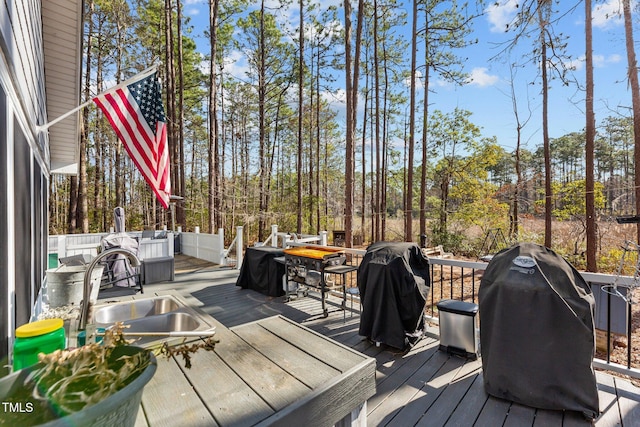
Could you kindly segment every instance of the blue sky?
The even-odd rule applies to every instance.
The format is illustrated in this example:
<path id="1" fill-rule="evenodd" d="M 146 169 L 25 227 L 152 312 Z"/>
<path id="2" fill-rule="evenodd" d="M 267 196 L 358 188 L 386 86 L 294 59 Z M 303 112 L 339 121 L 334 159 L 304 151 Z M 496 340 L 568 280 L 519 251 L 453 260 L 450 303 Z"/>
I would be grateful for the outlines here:
<path id="1" fill-rule="evenodd" d="M 516 135 L 510 80 L 510 68 L 505 60 L 490 60 L 498 53 L 500 44 L 510 39 L 513 35 L 504 31 L 505 26 L 514 18 L 518 0 L 499 0 L 497 6 L 494 1 L 474 23 L 473 37 L 480 42 L 457 54 L 466 58 L 465 70 L 471 77 L 468 84 L 461 87 L 439 81 L 432 82 L 431 109 L 438 109 L 446 113 L 457 107 L 472 111 L 471 121 L 481 128 L 484 137 L 496 136 L 499 144 L 509 151 L 515 147 Z M 606 0 L 594 5 L 593 18 L 595 105 L 597 123 L 609 116 L 628 114 L 631 103 L 631 96 L 626 79 L 627 64 L 622 20 L 619 14 L 621 8 L 619 0 Z M 540 81 L 536 77 L 538 70 L 535 64 L 517 70 L 514 85 L 521 123 L 530 118 L 523 130 L 523 146 L 532 150 L 542 142 Z M 549 131 L 552 138 L 559 137 L 570 132 L 581 131 L 584 127 L 584 93 L 574 85 L 564 86 L 557 80 L 552 82 L 549 94 Z M 584 13 L 583 3 L 567 13 L 555 28 L 555 32 L 569 36 L 567 50 L 572 57 L 570 65 L 574 68 L 573 75 L 580 83 L 584 84 Z M 199 38 L 208 24 L 208 0 L 184 0 L 184 14 L 190 16 L 199 49 L 208 51 L 208 41 Z M 229 68 L 237 75 L 242 75 L 245 68 L 240 55 L 230 55 Z M 532 41 L 523 40 L 514 52 L 513 59 L 522 60 L 522 56 L 532 50 Z M 282 23 L 297 24 L 297 1 L 290 9 L 282 13 Z M 337 5 L 342 20 L 342 2 L 337 0 L 322 1 L 322 6 Z M 341 96 L 340 91 L 327 97 L 336 100 L 335 109 L 344 109 L 339 100 Z M 574 5 L 576 1 L 562 0 L 563 7 Z M 640 30 L 636 27 L 634 33 L 636 40 L 640 40 Z"/>

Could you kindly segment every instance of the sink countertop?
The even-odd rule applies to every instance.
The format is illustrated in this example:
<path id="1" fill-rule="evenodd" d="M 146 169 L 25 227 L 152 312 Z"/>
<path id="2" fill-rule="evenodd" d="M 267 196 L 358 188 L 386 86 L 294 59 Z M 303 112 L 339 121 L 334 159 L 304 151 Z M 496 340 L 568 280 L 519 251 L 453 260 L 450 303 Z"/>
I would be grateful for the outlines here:
<path id="1" fill-rule="evenodd" d="M 347 425 L 366 425 L 366 400 L 375 394 L 375 359 L 368 357 L 281 316 L 268 318 L 229 329 L 211 317 L 218 340 L 214 351 L 199 350 L 191 356 L 192 368 L 187 370 L 182 359 L 159 357 L 156 374 L 144 389 L 137 425 L 155 426 L 169 423 L 173 426 L 214 425 L 296 425 L 319 426 L 334 425 L 342 420 Z"/>

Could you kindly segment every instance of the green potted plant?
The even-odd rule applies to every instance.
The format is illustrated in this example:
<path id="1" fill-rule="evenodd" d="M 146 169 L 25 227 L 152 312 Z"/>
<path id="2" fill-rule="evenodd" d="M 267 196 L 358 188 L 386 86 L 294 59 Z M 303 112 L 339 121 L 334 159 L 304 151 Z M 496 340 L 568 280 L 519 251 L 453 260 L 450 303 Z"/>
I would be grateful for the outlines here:
<path id="1" fill-rule="evenodd" d="M 143 388 L 154 375 L 157 364 L 152 351 L 131 345 L 123 338 L 121 324 L 112 331 L 108 329 L 101 344 L 92 343 L 72 350 L 59 350 L 48 355 L 41 354 L 39 363 L 0 379 L 0 399 L 3 403 L 0 413 L 0 425 L 16 426 L 41 425 L 49 427 L 75 425 L 108 426 L 133 426 L 139 409 Z"/>

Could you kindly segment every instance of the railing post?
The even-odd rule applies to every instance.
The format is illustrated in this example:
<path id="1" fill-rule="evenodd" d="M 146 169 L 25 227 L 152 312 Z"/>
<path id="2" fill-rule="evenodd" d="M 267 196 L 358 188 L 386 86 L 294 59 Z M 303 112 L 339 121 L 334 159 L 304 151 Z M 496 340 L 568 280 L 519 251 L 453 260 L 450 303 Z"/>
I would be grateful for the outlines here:
<path id="1" fill-rule="evenodd" d="M 236 264 L 236 269 L 240 270 L 243 260 L 243 226 L 237 226 L 236 229 L 236 255 L 237 259 Z"/>
<path id="2" fill-rule="evenodd" d="M 328 231 L 325 230 L 320 232 L 320 244 L 324 246 L 327 246 L 328 238 Z"/>
<path id="3" fill-rule="evenodd" d="M 224 244 L 224 228 L 219 228 L 218 231 L 218 245 L 217 249 L 218 255 L 218 264 L 223 266 L 226 265 L 225 245 Z"/>
<path id="4" fill-rule="evenodd" d="M 66 257 L 66 236 L 64 235 L 59 235 L 58 238 L 57 247 L 58 259 Z"/>
<path id="5" fill-rule="evenodd" d="M 174 233 L 172 232 L 168 232 L 167 235 L 166 243 L 167 247 L 167 253 L 170 257 L 174 258 Z"/>
<path id="6" fill-rule="evenodd" d="M 277 224 L 273 224 L 271 227 L 271 246 L 274 247 L 278 247 L 279 244 L 278 239 L 278 228 Z"/>
<path id="7" fill-rule="evenodd" d="M 196 226 L 195 229 L 195 257 L 199 259 L 200 259 L 199 250 L 200 245 L 199 238 L 200 229 L 199 226 Z"/>

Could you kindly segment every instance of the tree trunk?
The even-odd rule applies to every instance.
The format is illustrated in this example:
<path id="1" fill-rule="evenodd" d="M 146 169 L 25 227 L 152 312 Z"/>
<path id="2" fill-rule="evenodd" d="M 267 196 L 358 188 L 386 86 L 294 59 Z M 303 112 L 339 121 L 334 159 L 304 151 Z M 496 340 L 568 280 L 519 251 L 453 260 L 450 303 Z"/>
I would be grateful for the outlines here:
<path id="1" fill-rule="evenodd" d="M 368 101 L 369 97 L 368 82 L 368 73 L 365 79 L 364 104 L 363 113 L 364 114 L 363 121 L 363 129 L 361 143 L 362 148 L 361 157 L 362 168 L 361 183 L 361 225 L 360 230 L 363 240 L 365 240 L 366 232 L 365 224 L 366 214 L 366 170 L 367 172 L 366 163 L 366 130 Z M 372 216 L 372 224 L 373 222 L 373 214 Z"/>
<path id="2" fill-rule="evenodd" d="M 174 188 L 172 190 L 176 193 L 176 186 L 179 190 L 180 181 L 179 172 L 179 152 L 178 145 L 176 141 L 176 116 L 175 85 L 175 74 L 173 44 L 173 25 L 172 0 L 165 0 L 165 60 L 167 111 L 166 117 L 167 137 L 170 156 L 170 161 L 171 169 L 170 173 L 171 177 L 171 182 Z M 178 222 L 176 213 L 176 218 L 171 218 L 172 222 Z"/>
<path id="3" fill-rule="evenodd" d="M 593 69 L 592 26 L 592 19 L 591 0 L 585 0 L 585 19 L 586 63 L 586 143 L 585 152 L 586 150 L 586 196 L 585 200 L 586 214 L 586 242 L 587 248 L 586 253 L 587 271 L 592 272 L 597 272 L 596 253 L 597 244 L 596 237 L 596 220 L 594 186 L 594 157 L 595 135 L 594 92 Z"/>
<path id="4" fill-rule="evenodd" d="M 413 208 L 413 176 L 414 154 L 415 141 L 414 137 L 415 133 L 415 106 L 416 102 L 415 98 L 416 80 L 415 76 L 416 72 L 417 31 L 418 0 L 413 0 L 412 25 L 412 40 L 410 78 L 410 107 L 407 164 L 407 175 L 406 190 L 405 223 L 405 241 L 410 242 L 413 240 L 412 230 Z"/>
<path id="5" fill-rule="evenodd" d="M 353 58 L 353 81 L 351 93 L 352 100 L 351 109 L 352 121 L 350 130 L 351 134 L 350 143 L 347 151 L 350 188 L 349 209 L 348 207 L 345 223 L 345 231 L 346 247 L 353 247 L 353 228 L 354 186 L 355 164 L 355 132 L 357 121 L 357 104 L 361 47 L 363 24 L 364 26 L 364 9 L 365 7 L 364 0 L 358 0 L 358 9 L 355 48 L 355 58 Z"/>
<path id="6" fill-rule="evenodd" d="M 216 77 L 215 79 L 216 72 L 218 12 L 219 6 L 218 0 L 209 0 L 210 36 L 210 65 L 209 88 L 209 129 L 208 152 L 208 185 L 209 189 L 208 196 L 208 225 L 209 233 L 216 233 L 219 224 L 218 199 L 219 190 L 218 185 L 218 164 L 217 160 L 218 148 L 218 136 L 217 129 L 218 125 L 216 100 L 217 94 Z"/>
<path id="7" fill-rule="evenodd" d="M 299 51 L 299 73 L 298 84 L 299 88 L 298 111 L 298 124 L 297 159 L 297 204 L 298 208 L 297 215 L 297 233 L 302 233 L 303 191 L 302 181 L 303 173 L 302 169 L 303 145 L 302 137 L 303 127 L 303 109 L 304 105 L 303 100 L 304 66 L 304 38 L 303 23 L 304 19 L 303 12 L 303 0 L 299 0 L 300 16 Z"/>
<path id="8" fill-rule="evenodd" d="M 320 196 L 321 192 L 320 185 L 321 185 L 320 178 L 321 165 L 320 164 L 321 136 L 321 114 L 320 71 L 320 50 L 318 47 L 318 52 L 316 72 L 316 90 L 315 90 L 317 101 L 315 105 L 316 109 L 315 119 L 316 137 L 316 194 L 316 231 L 320 233 L 322 225 L 321 219 Z M 324 169 L 326 174 L 326 166 Z M 325 160 L 326 162 L 326 155 Z"/>
<path id="9" fill-rule="evenodd" d="M 425 75 L 424 80 L 423 119 L 422 148 L 422 158 L 420 188 L 420 227 L 420 236 L 427 236 L 426 223 L 426 210 L 427 176 L 427 150 L 428 109 L 429 79 L 430 68 L 428 55 L 429 49 L 429 37 L 428 32 L 429 30 L 428 13 L 425 13 L 426 17 L 425 33 L 425 64 L 424 71 Z"/>
<path id="10" fill-rule="evenodd" d="M 509 237 L 510 241 L 517 241 L 519 233 L 519 206 L 520 190 L 522 183 L 521 163 L 520 159 L 521 149 L 522 125 L 518 111 L 514 81 L 514 66 L 510 65 L 511 79 L 511 93 L 512 103 L 516 125 L 516 145 L 515 158 L 516 184 L 514 188 L 512 207 L 512 211 L 510 217 L 510 224 Z"/>
<path id="11" fill-rule="evenodd" d="M 640 87 L 638 79 L 638 73 L 634 43 L 632 22 L 630 4 L 630 0 L 623 0 L 623 8 L 627 56 L 628 64 L 628 77 L 632 95 L 633 122 L 634 138 L 635 192 L 635 200 L 636 214 L 640 214 Z M 637 226 L 637 239 L 640 243 L 640 223 Z"/>
<path id="12" fill-rule="evenodd" d="M 545 174 L 545 222 L 544 245 L 551 249 L 552 241 L 552 199 L 551 162 L 549 132 L 548 127 L 548 96 L 547 57 L 546 29 L 550 4 L 548 0 L 538 0 L 538 15 L 540 30 L 542 88 L 543 101 L 542 102 L 542 122 Z"/>
<path id="13" fill-rule="evenodd" d="M 178 93 L 177 112 L 178 121 L 176 126 L 177 132 L 177 149 L 178 153 L 177 172 L 178 178 L 176 194 L 183 197 L 185 196 L 185 174 L 184 165 L 185 161 L 184 154 L 184 80 L 183 53 L 182 32 L 181 28 L 182 24 L 182 13 L 181 0 L 176 0 L 177 16 L 176 30 L 177 32 L 177 57 L 178 76 L 177 89 Z M 176 203 L 176 209 L 177 223 L 186 226 L 185 203 L 184 198 Z"/>
<path id="14" fill-rule="evenodd" d="M 376 155 L 376 200 L 378 229 L 381 230 L 380 233 L 384 232 L 381 224 L 383 211 L 382 210 L 382 203 L 383 197 L 382 182 L 384 178 L 383 171 L 381 166 L 382 162 L 382 151 L 380 135 L 380 96 L 379 92 L 380 88 L 379 75 L 378 44 L 378 3 L 374 0 L 373 7 L 373 73 L 373 102 L 374 110 L 371 118 L 374 129 L 375 149 Z"/>
<path id="15" fill-rule="evenodd" d="M 85 108 L 83 112 L 83 122 L 81 125 L 81 133 L 79 145 L 79 157 L 77 186 L 77 202 L 75 214 L 76 218 L 76 227 L 80 227 L 80 232 L 85 234 L 89 232 L 88 206 L 87 164 L 88 154 L 88 146 L 87 142 L 89 137 L 88 122 L 88 109 Z M 87 73 L 90 73 L 91 47 L 91 40 L 89 36 L 86 56 L 89 61 L 87 67 Z M 88 80 L 85 84 L 89 85 Z M 87 92 L 86 87 L 84 92 Z"/>
<path id="16" fill-rule="evenodd" d="M 87 206 L 87 187 L 86 183 L 87 179 L 87 170 L 86 166 L 87 160 L 87 142 L 89 138 L 89 108 L 84 108 L 82 112 L 82 131 L 80 140 L 79 181 L 80 194 L 79 201 L 81 206 L 83 206 L 83 217 L 82 224 L 83 233 L 89 232 L 87 212 L 85 210 Z M 93 39 L 92 41 L 93 29 L 93 17 L 94 5 L 93 1 L 89 1 L 88 8 L 88 27 L 86 43 L 85 60 L 86 67 L 85 74 L 84 100 L 89 100 L 91 97 L 91 76 Z M 96 178 L 100 175 L 97 162 L 95 174 Z M 98 191 L 99 186 L 97 184 L 94 191 Z M 85 229 L 85 221 L 86 223 L 86 232 Z"/>
<path id="17" fill-rule="evenodd" d="M 345 150 L 345 209 L 344 214 L 345 236 L 345 246 L 350 247 L 350 242 L 353 213 L 353 205 L 354 195 L 353 186 L 354 176 L 352 168 L 353 160 L 352 156 L 355 133 L 355 126 L 354 122 L 355 112 L 355 107 L 353 104 L 355 97 L 352 93 L 358 91 L 354 88 L 354 84 L 355 79 L 352 80 L 352 69 L 356 67 L 351 56 L 351 9 L 350 0 L 344 0 L 345 26 L 345 80 L 346 102 L 346 133 L 345 137 L 346 141 Z"/>
<path id="18" fill-rule="evenodd" d="M 70 178 L 69 201 L 69 209 L 67 219 L 67 233 L 72 234 L 76 232 L 76 223 L 77 225 L 76 213 L 78 201 L 77 194 L 77 184 L 78 178 L 73 174 Z"/>
<path id="19" fill-rule="evenodd" d="M 266 162 L 265 158 L 266 150 L 266 119 L 265 115 L 266 89 L 266 70 L 265 55 L 266 53 L 264 20 L 265 6 L 263 0 L 261 3 L 259 44 L 258 77 L 258 105 L 259 127 L 259 160 L 260 164 L 259 173 L 259 201 L 258 224 L 258 240 L 262 242 L 264 238 L 266 226 L 266 220 L 264 216 L 266 213 L 265 198 L 266 184 L 265 180 L 266 174 Z"/>

